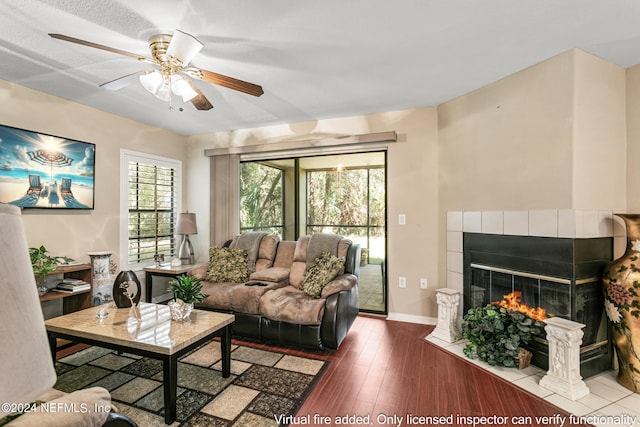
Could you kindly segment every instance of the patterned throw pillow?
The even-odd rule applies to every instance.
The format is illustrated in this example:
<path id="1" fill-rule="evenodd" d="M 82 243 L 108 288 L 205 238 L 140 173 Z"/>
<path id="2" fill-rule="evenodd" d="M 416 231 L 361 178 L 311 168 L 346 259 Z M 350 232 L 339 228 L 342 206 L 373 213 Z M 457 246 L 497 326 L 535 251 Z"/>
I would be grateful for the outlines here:
<path id="1" fill-rule="evenodd" d="M 211 247 L 209 251 L 210 261 L 206 280 L 211 283 L 222 283 L 226 282 L 237 283 L 243 283 L 247 281 L 249 276 L 248 267 L 248 255 L 246 250 L 242 249 L 235 249 Z"/>
<path id="2" fill-rule="evenodd" d="M 323 288 L 338 275 L 344 266 L 345 262 L 345 257 L 336 257 L 327 252 L 324 252 L 314 260 L 307 270 L 301 283 L 301 289 L 309 295 L 315 298 L 320 298 Z"/>

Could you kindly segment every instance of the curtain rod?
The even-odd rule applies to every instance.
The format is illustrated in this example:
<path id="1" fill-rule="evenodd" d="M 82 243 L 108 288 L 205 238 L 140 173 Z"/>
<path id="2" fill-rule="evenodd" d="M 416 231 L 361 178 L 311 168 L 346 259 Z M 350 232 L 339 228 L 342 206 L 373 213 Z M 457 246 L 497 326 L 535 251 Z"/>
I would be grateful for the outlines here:
<path id="1" fill-rule="evenodd" d="M 260 144 L 243 146 L 239 146 L 211 149 L 206 149 L 204 154 L 208 157 L 235 154 L 245 154 L 260 153 L 262 154 L 290 150 L 296 150 L 315 149 L 325 147 L 350 146 L 360 144 L 382 143 L 383 142 L 390 143 L 397 142 L 397 133 L 393 131 L 373 133 L 359 135 L 343 136 L 323 138 Z"/>

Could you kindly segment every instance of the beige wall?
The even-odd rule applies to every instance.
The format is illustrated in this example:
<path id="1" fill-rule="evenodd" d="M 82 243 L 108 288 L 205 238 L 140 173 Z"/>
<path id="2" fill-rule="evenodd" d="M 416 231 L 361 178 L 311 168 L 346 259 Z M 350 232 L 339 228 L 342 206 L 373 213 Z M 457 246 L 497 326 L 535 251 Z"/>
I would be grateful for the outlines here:
<path id="1" fill-rule="evenodd" d="M 572 200 L 572 165 L 573 55 L 569 52 L 543 62 L 492 84 L 438 106 L 439 120 L 440 173 L 440 200 L 442 211 L 483 210 L 516 210 L 558 208 L 570 208 Z"/>
<path id="2" fill-rule="evenodd" d="M 626 143 L 625 69 L 580 50 L 573 50 L 574 68 L 573 159 L 572 209 L 604 209 L 618 212 L 626 209 Z"/>
<path id="3" fill-rule="evenodd" d="M 433 320 L 436 316 L 434 290 L 438 285 L 438 189 L 437 112 L 435 108 L 419 109 L 324 120 L 320 121 L 216 133 L 189 137 L 188 168 L 187 173 L 189 185 L 188 207 L 199 216 L 199 233 L 193 241 L 200 259 L 205 258 L 208 245 L 207 218 L 216 212 L 209 213 L 208 191 L 209 161 L 204 155 L 204 149 L 267 143 L 286 140 L 299 140 L 330 135 L 353 135 L 396 130 L 400 141 L 388 145 L 388 249 L 389 309 L 390 317 L 413 321 Z M 419 289 L 419 280 L 422 276 L 428 279 L 430 289 L 424 290 Z M 398 288 L 398 279 L 401 275 L 407 278 L 407 287 L 403 289 Z M 407 225 L 397 225 L 400 212 L 406 215 Z"/>
<path id="4" fill-rule="evenodd" d="M 120 263 L 119 245 L 120 167 L 120 148 L 176 159 L 185 162 L 185 137 L 159 129 L 7 82 L 0 80 L 0 120 L 1 124 L 88 142 L 96 143 L 95 210 L 73 211 L 22 210 L 28 244 L 32 246 L 45 245 L 53 255 L 65 255 L 89 263 L 87 252 L 99 250 L 113 250 L 112 259 Z"/>
<path id="5" fill-rule="evenodd" d="M 626 184 L 625 74 L 624 69 L 579 50 L 571 50 L 439 106 L 440 186 L 440 200 L 444 211 L 479 210 L 589 209 L 624 209 L 626 204 Z"/>
<path id="6" fill-rule="evenodd" d="M 629 184 L 627 187 L 627 208 L 628 212 L 640 212 L 640 191 L 637 183 L 640 183 L 640 168 L 636 162 L 640 159 L 640 65 L 626 69 L 626 107 L 627 141 L 628 145 L 627 158 L 626 180 Z"/>

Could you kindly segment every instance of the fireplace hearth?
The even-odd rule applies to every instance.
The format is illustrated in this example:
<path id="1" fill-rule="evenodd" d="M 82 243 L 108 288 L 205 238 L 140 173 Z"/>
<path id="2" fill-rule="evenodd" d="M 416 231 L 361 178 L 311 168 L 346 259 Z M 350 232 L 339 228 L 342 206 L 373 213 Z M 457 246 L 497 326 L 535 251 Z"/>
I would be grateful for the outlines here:
<path id="1" fill-rule="evenodd" d="M 612 257 L 612 238 L 588 238 L 580 239 L 464 233 L 463 243 L 464 259 L 464 276 L 463 307 L 465 312 L 471 308 L 502 300 L 505 296 L 514 292 L 520 293 L 520 301 L 530 307 L 545 309 L 548 315 L 560 317 L 585 324 L 583 342 L 580 350 L 581 374 L 585 378 L 611 368 L 612 352 L 608 335 L 601 283 L 601 275 L 605 265 Z M 533 354 L 532 364 L 548 370 L 549 347 L 544 336 L 534 340 L 528 347 Z"/>

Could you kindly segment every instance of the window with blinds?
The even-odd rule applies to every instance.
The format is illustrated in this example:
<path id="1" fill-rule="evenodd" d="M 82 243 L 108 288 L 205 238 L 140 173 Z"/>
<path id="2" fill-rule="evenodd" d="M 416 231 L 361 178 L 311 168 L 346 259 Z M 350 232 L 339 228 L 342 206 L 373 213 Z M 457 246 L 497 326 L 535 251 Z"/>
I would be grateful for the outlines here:
<path id="1" fill-rule="evenodd" d="M 128 161 L 128 261 L 129 265 L 153 261 L 156 254 L 164 255 L 167 260 L 173 259 L 176 252 L 176 240 L 174 234 L 174 226 L 176 221 L 177 177 L 175 168 L 143 163 L 135 161 Z"/>

